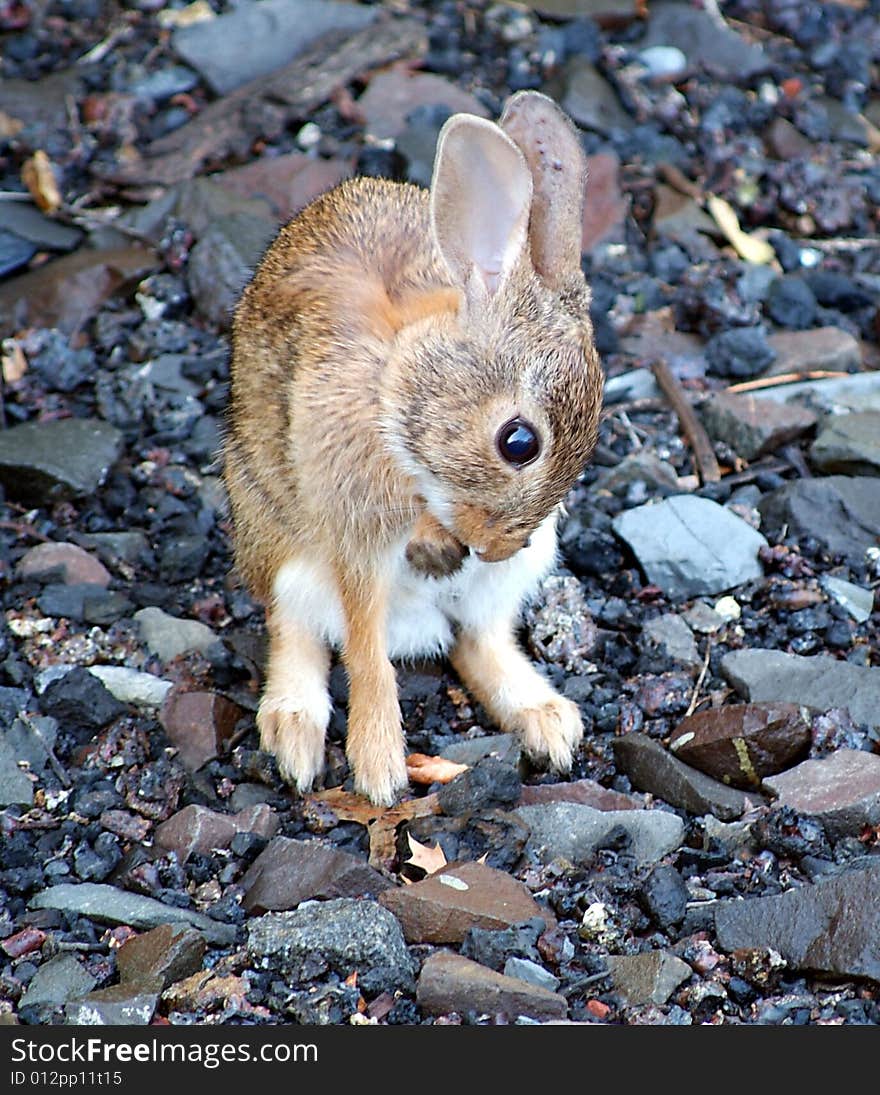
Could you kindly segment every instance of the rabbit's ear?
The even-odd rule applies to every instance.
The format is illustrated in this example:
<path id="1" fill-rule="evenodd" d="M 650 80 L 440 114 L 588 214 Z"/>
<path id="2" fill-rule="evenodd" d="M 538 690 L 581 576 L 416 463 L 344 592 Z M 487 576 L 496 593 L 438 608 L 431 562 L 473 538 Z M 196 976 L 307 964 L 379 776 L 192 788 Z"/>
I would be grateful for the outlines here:
<path id="1" fill-rule="evenodd" d="M 517 146 L 494 124 L 475 116 L 459 114 L 445 122 L 439 138 L 431 188 L 431 218 L 434 235 L 440 251 L 456 282 L 463 287 L 469 303 L 494 296 L 526 247 L 528 222 L 532 196 L 532 177 L 525 159 Z"/>
<path id="2" fill-rule="evenodd" d="M 524 155 L 532 175 L 534 188 L 529 231 L 529 239 L 532 262 L 537 273 L 552 287 L 557 287 L 565 277 L 580 268 L 583 210 L 587 171 L 585 157 L 579 136 L 573 124 L 553 100 L 537 92 L 519 92 L 508 100 L 499 124 Z"/>

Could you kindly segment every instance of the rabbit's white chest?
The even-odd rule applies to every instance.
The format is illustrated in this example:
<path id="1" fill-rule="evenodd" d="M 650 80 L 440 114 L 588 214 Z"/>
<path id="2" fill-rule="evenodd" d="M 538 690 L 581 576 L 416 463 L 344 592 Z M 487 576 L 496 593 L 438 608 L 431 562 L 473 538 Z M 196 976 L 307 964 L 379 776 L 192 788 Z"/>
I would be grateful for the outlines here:
<path id="1" fill-rule="evenodd" d="M 451 645 L 456 624 L 475 630 L 512 616 L 529 597 L 556 561 L 556 515 L 551 515 L 533 534 L 530 545 L 502 563 L 485 563 L 471 554 L 454 575 L 443 579 L 428 578 L 412 570 L 405 558 L 405 540 L 390 551 L 387 562 L 391 586 L 387 624 L 387 652 L 391 658 L 410 658 L 441 655 Z M 340 647 L 344 639 L 344 620 L 339 596 L 330 568 L 319 562 L 291 559 L 279 570 L 275 583 L 275 610 L 324 639 L 329 645 Z"/>

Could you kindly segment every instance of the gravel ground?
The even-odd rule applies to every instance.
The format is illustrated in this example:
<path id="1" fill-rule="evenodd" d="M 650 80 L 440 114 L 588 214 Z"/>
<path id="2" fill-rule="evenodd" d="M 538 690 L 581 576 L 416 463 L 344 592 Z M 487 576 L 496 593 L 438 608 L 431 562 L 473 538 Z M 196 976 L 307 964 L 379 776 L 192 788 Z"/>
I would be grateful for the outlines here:
<path id="1" fill-rule="evenodd" d="M 454 3 L 337 4 L 326 0 L 263 0 L 253 6 L 65 3 L 0 9 L 0 334 L 3 338 L 0 459 L 0 1023 L 440 1024 L 535 1023 L 836 1025 L 880 1022 L 880 646 L 874 594 L 880 580 L 880 236 L 880 24 L 877 0 L 820 4 L 775 0 L 704 4 L 591 0 L 515 6 Z M 441 663 L 400 668 L 401 703 L 413 765 L 412 792 L 389 812 L 351 795 L 345 756 L 346 679 L 335 665 L 325 788 L 300 797 L 284 785 L 253 728 L 265 650 L 263 613 L 230 570 L 230 530 L 216 457 L 227 397 L 229 309 L 276 226 L 324 189 L 356 171 L 426 182 L 440 125 L 455 109 L 495 116 L 508 93 L 527 87 L 552 93 L 580 126 L 591 172 L 582 244 L 608 389 L 599 449 L 566 504 L 560 566 L 523 618 L 522 643 L 582 713 L 588 735 L 566 779 L 533 769 Z M 292 30 L 265 33 L 267 7 Z"/>

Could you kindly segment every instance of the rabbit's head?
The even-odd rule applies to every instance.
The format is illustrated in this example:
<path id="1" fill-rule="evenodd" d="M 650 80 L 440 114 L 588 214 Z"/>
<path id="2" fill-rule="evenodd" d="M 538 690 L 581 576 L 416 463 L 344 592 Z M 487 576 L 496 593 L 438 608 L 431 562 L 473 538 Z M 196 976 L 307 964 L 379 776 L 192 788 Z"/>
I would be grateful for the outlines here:
<path id="1" fill-rule="evenodd" d="M 435 247 L 457 294 L 449 294 L 452 303 L 402 331 L 390 364 L 383 396 L 387 437 L 400 465 L 410 474 L 433 515 L 485 561 L 505 560 L 525 545 L 531 533 L 553 512 L 581 472 L 595 444 L 603 384 L 589 316 L 590 295 L 580 267 L 585 160 L 577 132 L 555 103 L 538 93 L 522 93 L 511 98 L 498 125 L 466 114 L 450 118 L 440 135 L 431 190 L 431 228 Z"/>

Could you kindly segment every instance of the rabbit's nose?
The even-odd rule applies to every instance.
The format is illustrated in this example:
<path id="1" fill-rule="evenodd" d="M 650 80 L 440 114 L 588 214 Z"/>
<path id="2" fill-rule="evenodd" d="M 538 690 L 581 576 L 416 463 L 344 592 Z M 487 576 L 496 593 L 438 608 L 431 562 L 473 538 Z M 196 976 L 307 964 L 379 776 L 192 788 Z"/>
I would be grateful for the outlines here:
<path id="1" fill-rule="evenodd" d="M 525 538 L 522 545 L 522 549 L 526 549 L 530 547 L 532 540 L 531 534 Z"/>

